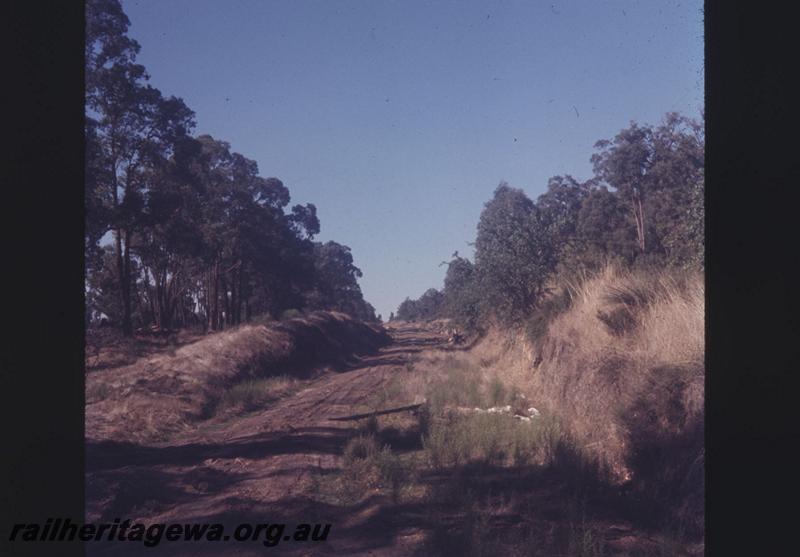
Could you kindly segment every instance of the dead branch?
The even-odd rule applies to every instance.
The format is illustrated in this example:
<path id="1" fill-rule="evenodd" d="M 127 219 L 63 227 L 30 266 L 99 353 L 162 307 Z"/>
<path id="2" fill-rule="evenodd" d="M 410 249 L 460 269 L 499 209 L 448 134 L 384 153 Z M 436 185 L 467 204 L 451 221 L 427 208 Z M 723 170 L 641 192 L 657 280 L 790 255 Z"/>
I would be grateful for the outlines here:
<path id="1" fill-rule="evenodd" d="M 338 421 L 353 421 L 370 417 L 406 411 L 413 411 L 419 409 L 423 403 L 419 403 L 406 406 L 359 414 L 356 414 L 348 416 L 334 417 L 328 419 Z"/>

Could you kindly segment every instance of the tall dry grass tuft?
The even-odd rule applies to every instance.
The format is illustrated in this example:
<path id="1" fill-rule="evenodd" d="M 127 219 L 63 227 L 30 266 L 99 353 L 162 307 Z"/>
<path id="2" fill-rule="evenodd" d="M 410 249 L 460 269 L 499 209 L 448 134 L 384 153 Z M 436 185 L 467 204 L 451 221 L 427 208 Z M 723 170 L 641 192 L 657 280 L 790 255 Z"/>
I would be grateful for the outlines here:
<path id="1" fill-rule="evenodd" d="M 561 418 L 588 457 L 600 459 L 618 481 L 631 480 L 642 489 L 642 496 L 662 505 L 686 506 L 687 528 L 702 528 L 702 473 L 704 386 L 704 284 L 702 275 L 683 272 L 629 272 L 608 266 L 595 275 L 569 286 L 570 307 L 549 320 L 544 335 L 523 338 L 522 360 L 516 367 L 515 383 L 522 385 L 534 404 Z"/>
<path id="2" fill-rule="evenodd" d="M 588 275 L 555 289 L 526 329 L 513 333 L 494 329 L 470 351 L 441 362 L 444 356 L 430 355 L 419 360 L 422 368 L 450 370 L 441 377 L 427 375 L 405 386 L 416 393 L 426 393 L 434 408 L 444 395 L 442 385 L 447 385 L 446 397 L 460 404 L 473 404 L 477 394 L 511 391 L 521 394 L 526 402 L 562 425 L 572 451 L 586 462 L 596 463 L 613 482 L 627 483 L 655 514 L 672 509 L 682 531 L 703 533 L 704 311 L 704 281 L 700 273 L 624 271 L 609 265 L 593 275 Z"/>

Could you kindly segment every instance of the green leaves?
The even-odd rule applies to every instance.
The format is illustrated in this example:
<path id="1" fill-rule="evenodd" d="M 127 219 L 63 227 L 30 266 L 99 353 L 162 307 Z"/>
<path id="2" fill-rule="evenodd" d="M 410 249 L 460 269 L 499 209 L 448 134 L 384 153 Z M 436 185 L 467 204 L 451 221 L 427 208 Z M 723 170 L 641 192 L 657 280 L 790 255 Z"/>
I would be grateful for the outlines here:
<path id="1" fill-rule="evenodd" d="M 444 301 L 434 316 L 448 317 L 470 329 L 483 328 L 484 322 L 492 320 L 507 324 L 518 323 L 530 317 L 540 306 L 549 284 L 557 273 L 566 277 L 613 262 L 625 265 L 667 265 L 697 267 L 703 265 L 704 193 L 703 179 L 704 139 L 702 124 L 675 113 L 668 113 L 657 127 L 633 122 L 611 139 L 600 140 L 595 145 L 596 152 L 591 158 L 595 175 L 582 183 L 569 175 L 550 178 L 547 191 L 534 202 L 522 191 L 502 182 L 485 205 L 477 226 L 475 264 L 455 254 L 449 263 L 443 291 Z M 421 310 L 423 298 L 416 300 L 406 299 L 397 311 L 400 319 L 427 319 L 434 314 Z"/>
<path id="2" fill-rule="evenodd" d="M 494 317 L 504 322 L 513 322 L 523 317 L 534 309 L 550 274 L 554 270 L 557 259 L 555 249 L 540 211 L 522 190 L 511 188 L 502 182 L 495 191 L 493 199 L 486 204 L 479 221 L 475 255 L 478 278 L 486 303 Z"/>
<path id="3" fill-rule="evenodd" d="M 445 297 L 443 293 L 431 287 L 416 300 L 406 299 L 398 308 L 396 319 L 407 321 L 414 321 L 435 319 L 441 316 Z"/>
<path id="4" fill-rule="evenodd" d="M 118 0 L 89 0 L 86 5 L 86 232 L 85 243 L 89 313 L 104 313 L 123 325 L 124 333 L 132 333 L 134 320 L 140 326 L 151 322 L 168 328 L 177 314 L 179 326 L 199 322 L 215 329 L 238 323 L 260 313 L 280 314 L 283 310 L 313 304 L 316 309 L 338 309 L 364 319 L 375 320 L 374 309 L 364 301 L 357 280 L 362 271 L 355 267 L 348 247 L 330 242 L 318 249 L 311 240 L 321 229 L 314 204 L 296 205 L 287 213 L 291 197 L 288 189 L 277 177 L 262 178 L 256 162 L 230 150 L 230 144 L 207 135 L 191 138 L 195 115 L 178 97 L 164 95 L 150 84 L 145 67 L 135 62 L 140 45 L 126 35 L 130 24 Z M 115 246 L 99 247 L 100 240 L 112 230 Z"/>

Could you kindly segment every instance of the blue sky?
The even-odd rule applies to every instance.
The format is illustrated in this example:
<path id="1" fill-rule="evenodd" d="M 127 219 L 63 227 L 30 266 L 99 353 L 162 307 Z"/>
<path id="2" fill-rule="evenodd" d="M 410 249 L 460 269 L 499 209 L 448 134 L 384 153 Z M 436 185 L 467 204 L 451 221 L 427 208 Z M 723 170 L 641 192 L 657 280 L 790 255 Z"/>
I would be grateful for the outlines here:
<path id="1" fill-rule="evenodd" d="M 258 162 L 261 175 L 279 177 L 292 193 L 292 203 L 315 203 L 322 226 L 320 241 L 335 240 L 352 248 L 366 299 L 386 318 L 406 296 L 417 297 L 429 287 L 441 287 L 446 267 L 438 265 L 456 250 L 470 257 L 480 211 L 501 179 L 525 190 L 533 199 L 544 191 L 550 176 L 569 173 L 579 179 L 589 178 L 594 141 L 612 136 L 630 122 L 655 123 L 671 109 L 697 118 L 703 106 L 703 20 L 701 0 L 672 2 L 428 1 L 121 0 L 131 23 L 129 34 L 143 46 L 139 58 L 162 93 L 182 97 L 197 114 L 197 131 L 230 142 L 234 150 Z"/>

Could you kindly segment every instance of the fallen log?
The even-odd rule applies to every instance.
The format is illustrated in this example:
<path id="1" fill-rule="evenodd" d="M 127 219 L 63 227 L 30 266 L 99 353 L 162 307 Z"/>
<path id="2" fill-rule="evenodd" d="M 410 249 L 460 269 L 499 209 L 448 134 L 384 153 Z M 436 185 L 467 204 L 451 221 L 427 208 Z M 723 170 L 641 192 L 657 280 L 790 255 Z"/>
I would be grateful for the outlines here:
<path id="1" fill-rule="evenodd" d="M 376 416 L 402 412 L 405 411 L 413 411 L 419 409 L 423 403 L 419 403 L 406 406 L 365 413 L 346 416 L 334 417 L 328 418 L 329 420 L 338 421 L 353 421 Z"/>

